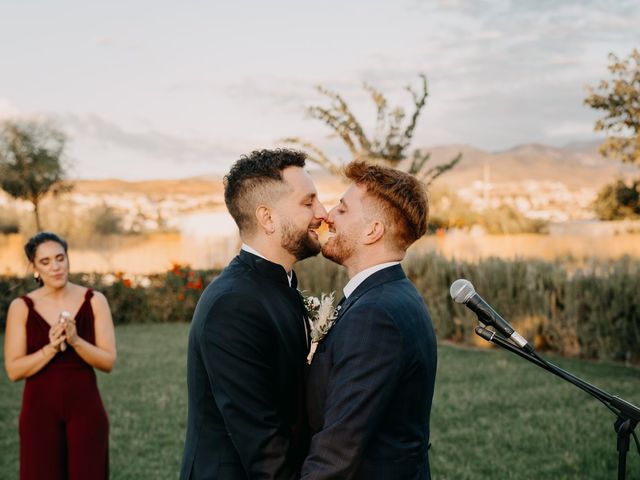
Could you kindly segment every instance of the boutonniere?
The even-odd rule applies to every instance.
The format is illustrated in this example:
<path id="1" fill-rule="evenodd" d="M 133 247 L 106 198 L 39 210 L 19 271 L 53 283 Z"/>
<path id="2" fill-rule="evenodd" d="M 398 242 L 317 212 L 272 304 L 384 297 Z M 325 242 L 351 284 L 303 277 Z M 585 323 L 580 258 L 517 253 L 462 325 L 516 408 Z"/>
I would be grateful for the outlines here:
<path id="1" fill-rule="evenodd" d="M 307 363 L 310 364 L 319 343 L 327 334 L 334 324 L 338 314 L 339 308 L 333 307 L 334 297 L 334 292 L 327 294 L 321 294 L 320 298 L 312 296 L 304 296 L 304 302 L 310 322 L 310 332 L 311 342 L 310 351 L 307 358 Z"/>

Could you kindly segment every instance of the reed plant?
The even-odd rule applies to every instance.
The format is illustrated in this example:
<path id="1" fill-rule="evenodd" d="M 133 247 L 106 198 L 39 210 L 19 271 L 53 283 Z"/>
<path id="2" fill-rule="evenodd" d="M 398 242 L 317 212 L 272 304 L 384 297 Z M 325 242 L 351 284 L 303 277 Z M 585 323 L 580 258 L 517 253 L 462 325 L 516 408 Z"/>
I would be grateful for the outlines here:
<path id="1" fill-rule="evenodd" d="M 451 283 L 461 277 L 471 281 L 480 295 L 539 349 L 551 351 L 569 357 L 612 360 L 640 364 L 640 301 L 637 293 L 640 289 L 640 261 L 627 258 L 606 262 L 593 262 L 569 269 L 561 263 L 527 259 L 507 260 L 494 258 L 473 262 L 450 260 L 435 254 L 413 252 L 402 262 L 405 271 L 427 304 L 439 339 L 470 345 L 479 344 L 474 332 L 477 320 L 471 311 L 451 300 L 449 290 Z M 139 276 L 118 272 L 111 274 L 74 274 L 71 280 L 101 290 L 109 298 L 115 324 L 189 322 L 198 299 L 204 288 L 220 272 L 212 270 L 195 270 L 186 265 L 175 265 L 164 274 Z M 336 301 L 342 296 L 342 289 L 348 280 L 345 269 L 319 257 L 300 262 L 296 267 L 300 290 L 306 295 L 336 292 Z M 36 287 L 32 280 L 0 276 L 0 324 L 4 325 L 6 312 L 11 299 Z"/>

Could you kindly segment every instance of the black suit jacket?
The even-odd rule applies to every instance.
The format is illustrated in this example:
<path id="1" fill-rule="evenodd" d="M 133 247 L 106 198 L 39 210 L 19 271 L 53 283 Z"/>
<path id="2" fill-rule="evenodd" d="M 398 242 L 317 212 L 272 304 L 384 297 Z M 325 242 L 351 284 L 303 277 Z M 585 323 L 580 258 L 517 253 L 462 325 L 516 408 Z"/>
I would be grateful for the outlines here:
<path id="1" fill-rule="evenodd" d="M 188 395 L 188 413 L 186 439 L 180 479 L 288 479 L 297 476 L 308 445 L 305 440 L 304 383 L 308 340 L 303 323 L 304 307 L 298 291 L 289 286 L 285 268 L 242 250 L 223 272 L 206 288 L 198 302 L 190 328 L 187 365 Z"/>
<path id="2" fill-rule="evenodd" d="M 312 436 L 310 450 L 302 469 L 302 479 L 354 479 L 379 480 L 430 479 L 428 456 L 430 412 L 436 372 L 436 340 L 431 320 L 426 305 L 399 265 L 376 272 L 359 285 L 342 306 L 337 322 L 319 345 L 311 364 L 307 388 L 307 404 Z"/>

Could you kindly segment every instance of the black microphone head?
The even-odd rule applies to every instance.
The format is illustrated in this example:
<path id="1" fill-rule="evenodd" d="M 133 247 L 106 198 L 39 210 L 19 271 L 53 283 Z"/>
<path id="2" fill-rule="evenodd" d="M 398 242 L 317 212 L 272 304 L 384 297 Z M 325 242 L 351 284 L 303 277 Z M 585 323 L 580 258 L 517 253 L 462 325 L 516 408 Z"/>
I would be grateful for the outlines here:
<path id="1" fill-rule="evenodd" d="M 471 282 L 465 279 L 458 279 L 451 284 L 450 291 L 450 295 L 453 300 L 457 303 L 462 304 L 466 304 L 476 292 Z"/>

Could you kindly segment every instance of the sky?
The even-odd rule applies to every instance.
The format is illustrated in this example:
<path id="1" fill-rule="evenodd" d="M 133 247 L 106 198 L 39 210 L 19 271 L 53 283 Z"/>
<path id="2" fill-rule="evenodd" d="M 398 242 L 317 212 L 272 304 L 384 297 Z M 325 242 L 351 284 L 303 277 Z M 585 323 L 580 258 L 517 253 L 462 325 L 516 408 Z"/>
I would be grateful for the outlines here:
<path id="1" fill-rule="evenodd" d="M 376 112 L 362 84 L 369 83 L 386 94 L 391 103 L 411 111 L 411 98 L 405 86 L 420 87 L 419 73 L 428 75 L 429 97 L 416 131 L 413 147 L 464 144 L 493 152 L 532 142 L 556 146 L 601 139 L 592 129 L 599 114 L 583 104 L 587 86 L 606 78 L 609 52 L 625 57 L 640 44 L 640 0 L 395 0 L 255 1 L 150 1 L 0 0 L 0 119 L 37 118 L 52 120 L 69 138 L 67 155 L 72 164 L 71 178 L 119 178 L 129 180 L 177 178 L 224 173 L 239 156 L 254 149 L 281 146 L 280 139 L 297 135 L 317 144 L 333 157 L 344 161 L 349 157 L 324 124 L 305 115 L 306 106 L 328 104 L 315 88 L 320 85 L 341 93 L 367 128 L 372 128 Z"/>

